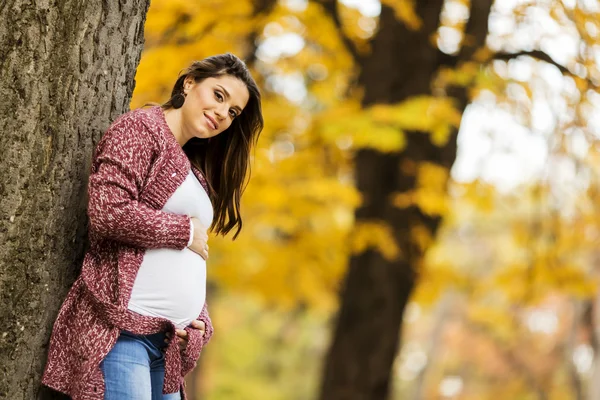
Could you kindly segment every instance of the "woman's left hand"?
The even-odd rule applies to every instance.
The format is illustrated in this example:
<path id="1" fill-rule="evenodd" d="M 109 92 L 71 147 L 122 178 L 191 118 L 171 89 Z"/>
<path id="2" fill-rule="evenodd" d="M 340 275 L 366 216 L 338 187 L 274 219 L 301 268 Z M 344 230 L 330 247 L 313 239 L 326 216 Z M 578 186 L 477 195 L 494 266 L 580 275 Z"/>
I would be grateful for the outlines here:
<path id="1" fill-rule="evenodd" d="M 178 342 L 181 351 L 184 351 L 186 348 L 189 340 L 187 331 L 180 329 L 176 329 L 175 332 L 177 337 L 176 338 Z M 202 337 L 205 333 L 205 323 L 200 320 L 194 320 L 191 324 L 192 328 L 201 330 Z M 170 340 L 169 334 L 166 335 Z"/>

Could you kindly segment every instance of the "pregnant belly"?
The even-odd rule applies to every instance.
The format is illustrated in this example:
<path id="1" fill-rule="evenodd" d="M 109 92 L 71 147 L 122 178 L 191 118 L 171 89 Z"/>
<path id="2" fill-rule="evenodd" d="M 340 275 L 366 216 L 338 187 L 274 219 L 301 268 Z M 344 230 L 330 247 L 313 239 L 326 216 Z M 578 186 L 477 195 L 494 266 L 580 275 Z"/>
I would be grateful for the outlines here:
<path id="1" fill-rule="evenodd" d="M 182 250 L 162 249 L 154 249 L 146 251 L 142 264 L 137 274 L 128 308 L 143 315 L 167 318 L 180 328 L 186 326 L 199 315 L 204 305 L 206 293 L 206 261 L 200 256 L 187 248 Z"/>

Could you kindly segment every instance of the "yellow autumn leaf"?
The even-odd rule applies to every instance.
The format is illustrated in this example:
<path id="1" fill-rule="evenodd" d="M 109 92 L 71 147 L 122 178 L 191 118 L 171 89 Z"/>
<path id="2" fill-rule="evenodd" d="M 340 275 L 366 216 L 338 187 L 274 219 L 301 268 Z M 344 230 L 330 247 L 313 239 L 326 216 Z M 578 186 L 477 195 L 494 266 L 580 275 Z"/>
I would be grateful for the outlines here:
<path id="1" fill-rule="evenodd" d="M 393 8 L 396 18 L 405 23 L 408 28 L 412 30 L 419 30 L 422 26 L 423 22 L 419 15 L 415 12 L 416 0 L 382 0 L 381 3 Z"/>
<path id="2" fill-rule="evenodd" d="M 382 222 L 359 222 L 353 229 L 350 236 L 350 247 L 352 254 L 359 254 L 369 249 L 377 250 L 384 258 L 390 261 L 396 260 L 401 255 L 400 250 L 394 239 L 393 232 L 387 224 Z"/>

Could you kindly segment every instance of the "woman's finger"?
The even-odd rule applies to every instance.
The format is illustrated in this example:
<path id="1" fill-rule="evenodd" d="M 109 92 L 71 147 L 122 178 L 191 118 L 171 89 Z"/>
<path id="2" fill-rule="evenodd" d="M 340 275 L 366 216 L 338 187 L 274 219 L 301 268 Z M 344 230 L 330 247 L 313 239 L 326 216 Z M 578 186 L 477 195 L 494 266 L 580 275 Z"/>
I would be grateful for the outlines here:
<path id="1" fill-rule="evenodd" d="M 193 328 L 201 330 L 205 330 L 205 325 L 204 321 L 200 320 L 193 320 L 191 324 Z"/>
<path id="2" fill-rule="evenodd" d="M 177 336 L 186 340 L 187 340 L 188 335 L 187 331 L 180 329 L 176 329 L 176 331 L 175 331 Z"/>
<path id="3" fill-rule="evenodd" d="M 189 340 L 187 339 L 181 339 L 180 337 L 179 341 L 180 340 L 179 344 L 180 348 L 182 351 L 186 349 L 189 342 Z"/>

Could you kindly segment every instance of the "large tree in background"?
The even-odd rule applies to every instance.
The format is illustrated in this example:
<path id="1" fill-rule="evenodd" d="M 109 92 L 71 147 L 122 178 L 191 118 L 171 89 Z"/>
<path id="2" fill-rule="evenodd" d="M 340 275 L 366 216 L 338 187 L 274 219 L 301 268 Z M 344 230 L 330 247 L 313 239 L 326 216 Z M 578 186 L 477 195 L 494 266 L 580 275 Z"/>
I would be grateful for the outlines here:
<path id="1" fill-rule="evenodd" d="M 380 222 L 389 226 L 399 250 L 397 257 L 387 257 L 373 248 L 352 257 L 341 296 L 341 306 L 331 346 L 326 360 L 320 398 L 324 400 L 381 400 L 388 396 L 393 365 L 400 342 L 400 330 L 406 305 L 414 289 L 426 247 L 423 243 L 422 237 L 434 238 L 442 216 L 424 212 L 416 203 L 399 206 L 394 196 L 413 193 L 419 184 L 419 165 L 438 166 L 448 171 L 456 158 L 457 129 L 452 129 L 445 140 L 436 142 L 425 131 L 405 131 L 407 143 L 402 151 L 385 153 L 368 149 L 358 151 L 355 160 L 357 186 L 365 200 L 356 212 L 357 223 Z M 397 104 L 419 96 L 450 98 L 460 115 L 469 103 L 468 84 L 448 85 L 442 90 L 433 83 L 443 68 L 459 69 L 468 64 L 475 65 L 477 70 L 493 59 L 506 60 L 526 55 L 554 64 L 564 73 L 566 68 L 557 64 L 546 54 L 540 51 L 494 54 L 485 49 L 490 14 L 494 0 L 471 0 L 469 6 L 470 15 L 463 29 L 465 39 L 459 51 L 453 55 L 440 52 L 434 39 L 442 20 L 443 0 L 414 1 L 414 24 L 402 22 L 392 6 L 407 2 L 384 0 L 377 31 L 370 41 L 371 51 L 364 56 L 354 49 L 352 40 L 346 37 L 345 41 L 360 68 L 359 86 L 364 87 L 363 108 L 378 104 Z M 336 0 L 322 2 L 339 27 L 342 23 Z"/>
<path id="2" fill-rule="evenodd" d="M 40 3 L 20 0 L 7 0 L 0 4 L 0 145 L 2 156 L 0 164 L 0 326 L 0 399 L 31 399 L 38 396 L 40 376 L 45 360 L 50 331 L 60 304 L 79 270 L 86 242 L 86 185 L 92 151 L 103 131 L 115 117 L 127 111 L 134 86 L 134 78 L 143 44 L 143 28 L 149 1 L 105 2 L 53 1 Z"/>

